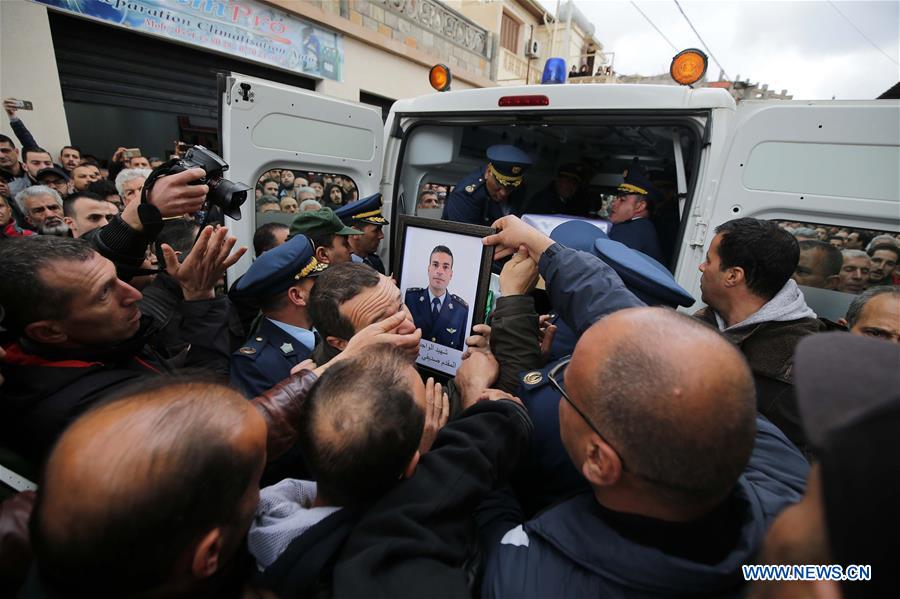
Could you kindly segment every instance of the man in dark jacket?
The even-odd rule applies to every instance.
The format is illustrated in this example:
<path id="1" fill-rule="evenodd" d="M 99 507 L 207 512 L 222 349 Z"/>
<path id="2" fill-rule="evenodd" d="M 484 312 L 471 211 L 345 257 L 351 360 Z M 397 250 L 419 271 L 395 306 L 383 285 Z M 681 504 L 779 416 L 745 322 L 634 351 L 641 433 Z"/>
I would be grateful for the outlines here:
<path id="1" fill-rule="evenodd" d="M 227 237 L 226 228 L 215 232 L 208 226 L 197 242 L 201 249 L 180 265 L 171 254 L 168 273 L 179 283 L 184 296 L 182 338 L 190 350 L 170 360 L 154 349 L 152 342 L 159 325 L 152 317 L 143 317 L 137 305 L 141 293 L 117 277 L 115 265 L 82 240 L 43 237 L 11 239 L 0 248 L 0 301 L 8 311 L 4 325 L 18 335 L 19 341 L 6 348 L 4 396 L 1 407 L 4 441 L 28 458 L 38 462 L 68 423 L 112 390 L 140 378 L 167 372 L 183 367 L 201 367 L 213 373 L 228 373 L 227 300 L 214 296 L 213 286 L 239 254 L 227 256 L 236 239 Z"/>
<path id="2" fill-rule="evenodd" d="M 760 547 L 767 523 L 802 492 L 807 463 L 780 432 L 763 418 L 754 418 L 753 379 L 741 356 L 728 342 L 693 321 L 666 310 L 645 308 L 619 310 L 596 323 L 600 315 L 640 303 L 598 258 L 563 247 L 514 218 L 506 218 L 494 224 L 501 231 L 486 242 L 502 245 L 501 256 L 524 244 L 539 266 L 554 306 L 580 338 L 572 359 L 547 374 L 563 399 L 559 406 L 561 439 L 576 469 L 592 488 L 521 525 L 524 519 L 510 496 L 498 495 L 478 515 L 488 546 L 495 549 L 486 571 L 485 596 L 603 595 L 641 592 L 662 594 L 737 593 L 743 582 L 740 568 Z M 700 371 L 690 366 L 695 360 L 704 366 Z"/>
<path id="3" fill-rule="evenodd" d="M 719 331 L 740 349 L 750 365 L 756 385 L 758 411 L 774 423 L 799 447 L 805 450 L 806 442 L 800 421 L 793 389 L 793 355 L 796 345 L 804 336 L 827 330 L 829 325 L 817 317 L 814 311 L 807 306 L 803 294 L 792 277 L 799 261 L 799 245 L 792 235 L 778 227 L 774 222 L 750 218 L 740 218 L 718 226 L 701 269 L 701 298 L 708 305 L 693 315 Z"/>

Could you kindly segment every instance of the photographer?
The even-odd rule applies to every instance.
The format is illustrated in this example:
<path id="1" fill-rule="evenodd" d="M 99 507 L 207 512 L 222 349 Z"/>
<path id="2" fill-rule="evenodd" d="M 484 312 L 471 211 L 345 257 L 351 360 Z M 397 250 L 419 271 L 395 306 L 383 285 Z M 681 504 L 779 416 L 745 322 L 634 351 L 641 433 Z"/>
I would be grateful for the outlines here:
<path id="1" fill-rule="evenodd" d="M 7 444 L 31 460 L 40 461 L 68 423 L 114 389 L 140 378 L 192 367 L 222 376 L 228 372 L 227 298 L 215 298 L 214 287 L 227 268 L 239 260 L 245 249 L 230 253 L 237 240 L 224 229 L 204 228 L 188 257 L 180 264 L 170 246 L 162 245 L 168 276 L 177 283 L 182 300 L 178 308 L 182 321 L 179 333 L 183 352 L 171 357 L 158 345 L 159 319 L 142 313 L 137 303 L 143 296 L 126 281 L 137 272 L 148 246 L 160 229 L 163 217 L 195 212 L 203 206 L 208 186 L 190 184 L 206 176 L 202 167 L 158 178 L 144 203 L 133 202 L 109 224 L 88 234 L 89 241 L 46 237 L 8 240 L 0 250 L 0 301 L 8 310 L 5 324 L 19 339 L 8 348 L 3 370 L 5 381 L 0 433 Z"/>

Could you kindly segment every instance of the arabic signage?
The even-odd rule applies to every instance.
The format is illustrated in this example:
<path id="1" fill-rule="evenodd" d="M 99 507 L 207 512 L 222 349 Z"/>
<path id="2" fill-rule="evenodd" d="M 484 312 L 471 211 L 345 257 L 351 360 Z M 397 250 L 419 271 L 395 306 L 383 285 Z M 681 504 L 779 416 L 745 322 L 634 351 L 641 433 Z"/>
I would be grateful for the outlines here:
<path id="1" fill-rule="evenodd" d="M 37 3 L 98 21 L 292 71 L 312 76 L 340 81 L 343 58 L 342 36 L 254 0 L 31 0 Z"/>

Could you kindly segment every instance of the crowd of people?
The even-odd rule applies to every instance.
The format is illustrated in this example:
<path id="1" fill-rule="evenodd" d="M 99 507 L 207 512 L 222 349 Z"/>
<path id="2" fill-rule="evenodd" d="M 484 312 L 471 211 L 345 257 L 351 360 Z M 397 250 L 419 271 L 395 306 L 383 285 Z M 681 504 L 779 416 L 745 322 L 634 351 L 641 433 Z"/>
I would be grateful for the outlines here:
<path id="1" fill-rule="evenodd" d="M 313 211 L 324 207 L 336 209 L 359 200 L 358 189 L 351 178 L 342 175 L 307 172 L 300 173 L 287 169 L 271 169 L 261 176 L 255 190 L 257 212 L 279 212 L 293 214 L 304 211 Z"/>
<path id="2" fill-rule="evenodd" d="M 16 493 L 0 504 L 0 586 L 24 597 L 717 596 L 813 594 L 882 595 L 896 587 L 897 457 L 891 449 L 899 418 L 900 298 L 887 240 L 844 229 L 869 264 L 844 323 L 827 322 L 810 309 L 798 284 L 807 274 L 839 289 L 848 257 L 832 275 L 835 247 L 805 225 L 741 218 L 717 226 L 700 269 L 703 308 L 690 315 L 672 309 L 695 301 L 642 253 L 574 220 L 546 235 L 510 213 L 490 223 L 501 292 L 488 321 L 473 328 L 459 370 L 445 381 L 423 376 L 415 369 L 421 335 L 378 252 L 386 224 L 380 194 L 358 199 L 352 181 L 338 175 L 315 177 L 285 169 L 268 171 L 257 189 L 256 205 L 291 214 L 290 224 L 264 223 L 254 235 L 255 261 L 225 292 L 222 278 L 244 253 L 225 227 L 202 224 L 208 186 L 197 184 L 202 168 L 161 176 L 146 188 L 151 160 L 118 152 L 105 173 L 69 146 L 56 157 L 36 146 L 13 111 L 10 115 L 22 147 L 1 136 L 0 304 L 4 309 L 0 371 L 0 447 L 38 481 L 38 490 Z M 871 581 L 769 582 L 749 587 L 741 566 L 755 564 L 863 564 L 872 567 Z M 634 213 L 644 202 L 634 173 L 614 211 Z M 452 189 L 422 189 L 417 204 L 438 209 Z"/>
<path id="3" fill-rule="evenodd" d="M 876 231 L 832 226 L 828 227 L 795 222 L 783 221 L 778 225 L 791 233 L 800 244 L 800 258 L 794 278 L 799 284 L 857 295 L 869 288 L 900 285 L 900 234 L 889 234 Z"/>

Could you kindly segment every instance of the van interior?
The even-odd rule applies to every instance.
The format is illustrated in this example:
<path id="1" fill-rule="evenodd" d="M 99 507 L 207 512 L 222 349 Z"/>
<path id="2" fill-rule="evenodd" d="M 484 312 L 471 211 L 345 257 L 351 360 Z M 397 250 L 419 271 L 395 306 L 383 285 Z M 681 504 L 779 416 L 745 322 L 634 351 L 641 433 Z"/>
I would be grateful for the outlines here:
<path id="1" fill-rule="evenodd" d="M 526 174 L 524 184 L 525 214 L 530 200 L 554 182 L 559 167 L 576 162 L 585 174 L 578 191 L 587 207 L 586 213 L 572 216 L 606 219 L 608 206 L 623 178 L 623 172 L 637 159 L 664 198 L 652 215 L 663 249 L 666 265 L 672 268 L 681 232 L 681 224 L 694 182 L 700 154 L 700 142 L 703 133 L 702 121 L 694 118 L 662 119 L 560 117 L 542 116 L 532 122 L 522 118 L 488 125 L 468 123 L 464 117 L 433 122 L 412 123 L 402 134 L 404 141 L 396 175 L 394 214 L 400 213 L 440 219 L 444 198 L 438 207 L 417 207 L 417 199 L 424 188 L 446 188 L 447 193 L 463 177 L 485 167 L 487 148 L 495 144 L 513 144 L 531 155 L 534 164 Z"/>

